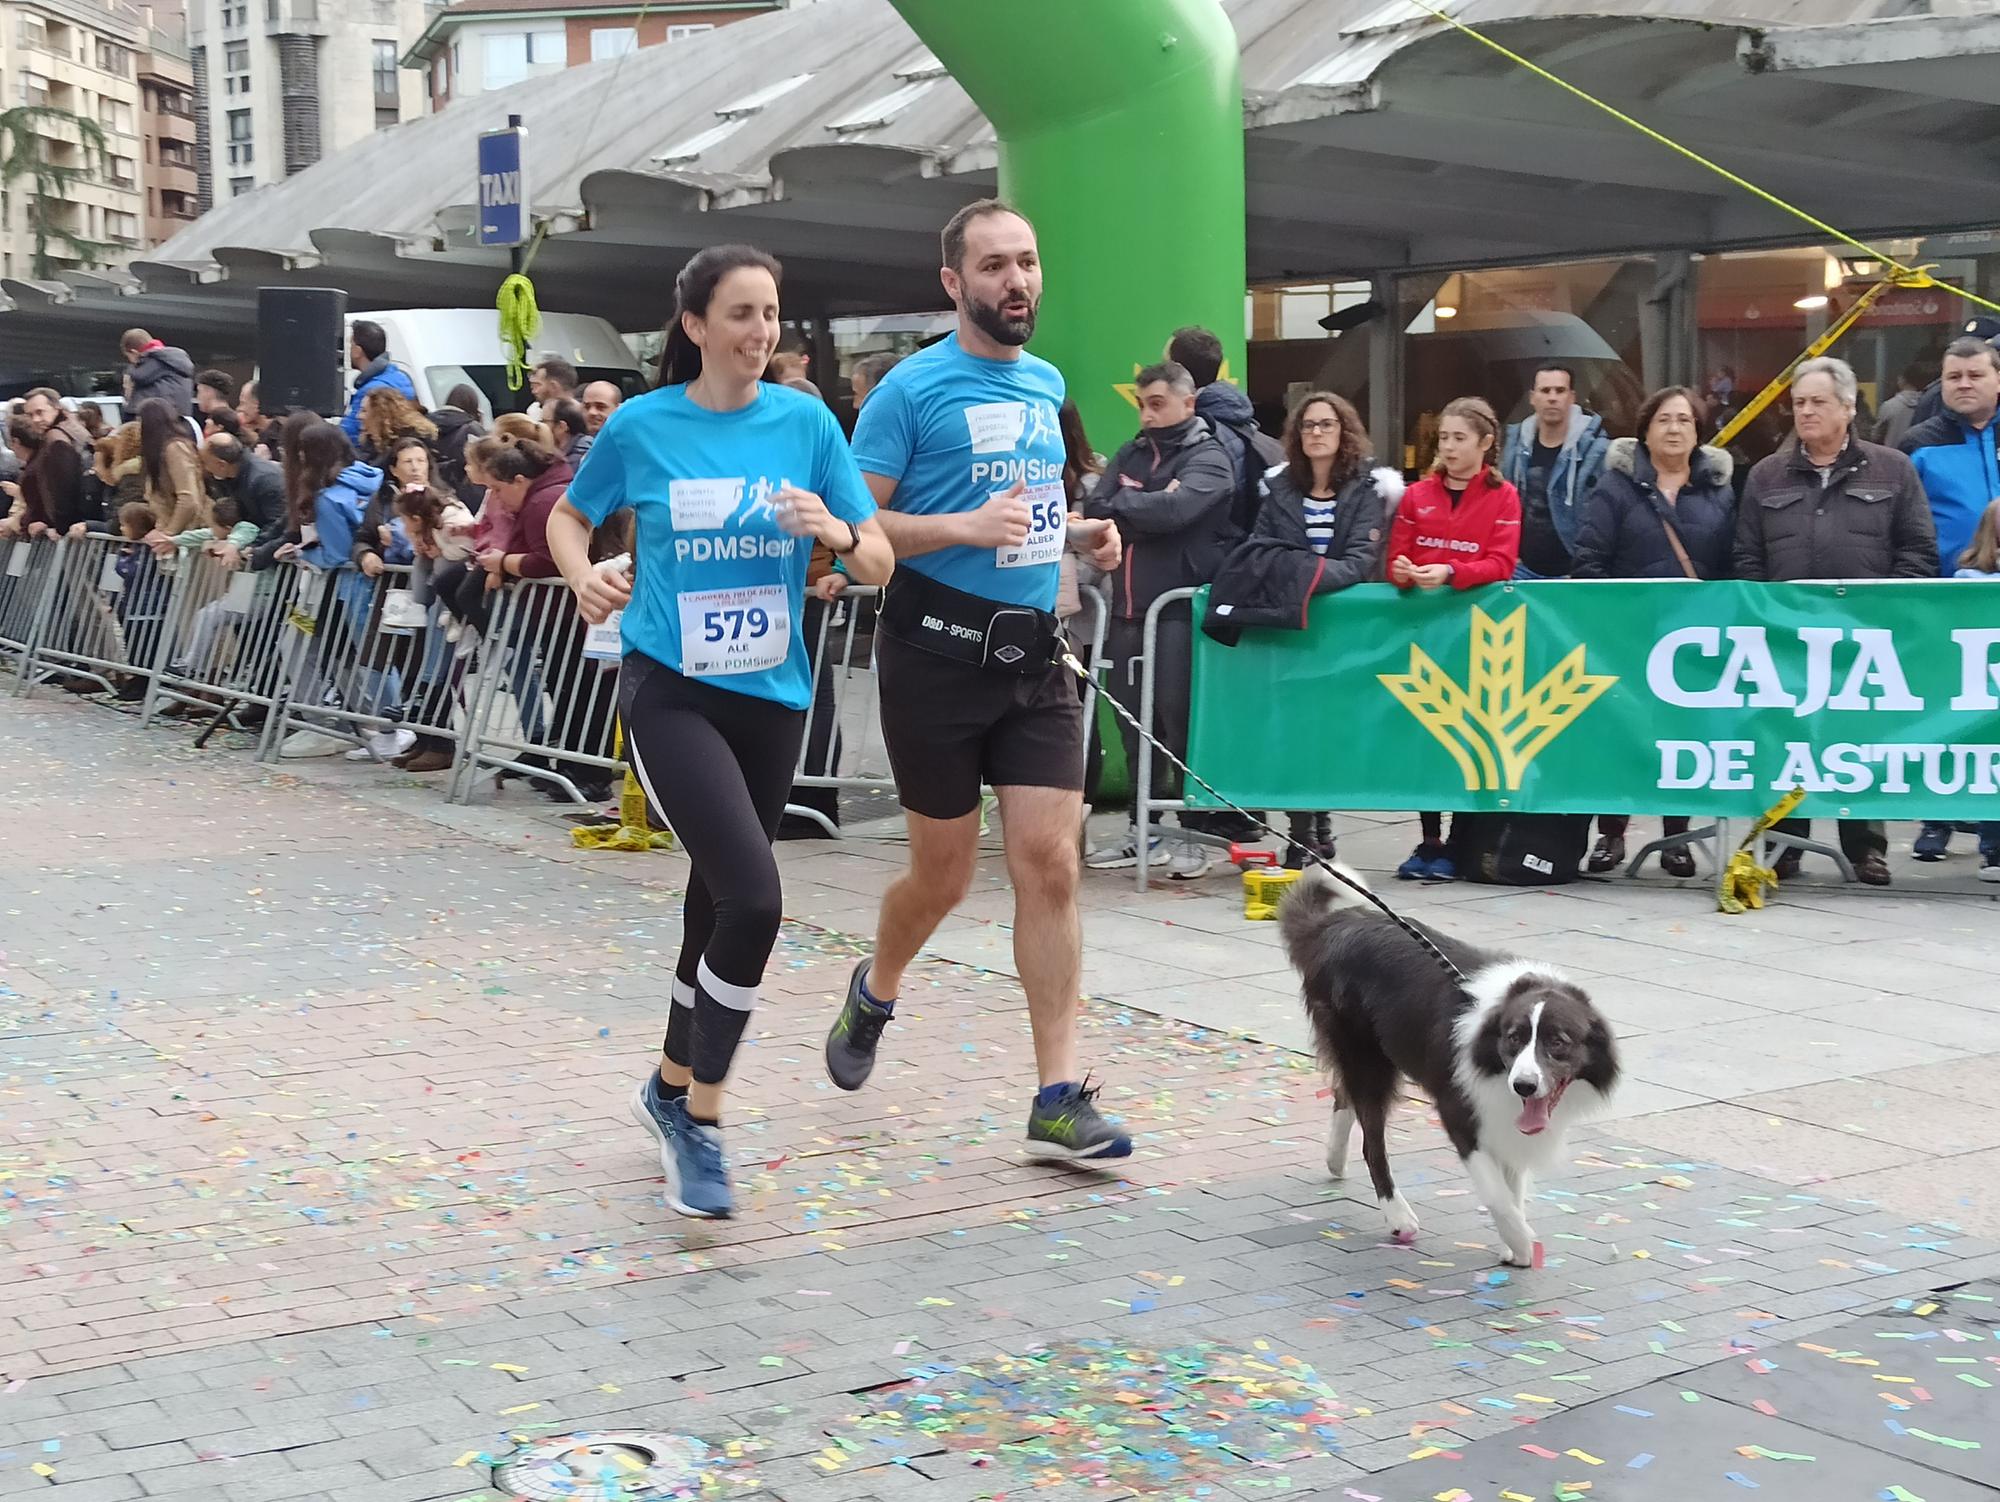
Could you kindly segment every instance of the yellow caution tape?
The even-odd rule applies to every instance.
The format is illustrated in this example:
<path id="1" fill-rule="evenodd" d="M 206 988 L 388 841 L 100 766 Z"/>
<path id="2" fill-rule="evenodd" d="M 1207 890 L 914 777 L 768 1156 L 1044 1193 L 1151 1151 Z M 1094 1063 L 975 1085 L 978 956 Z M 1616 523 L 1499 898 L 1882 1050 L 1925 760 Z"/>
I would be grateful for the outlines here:
<path id="1" fill-rule="evenodd" d="M 1805 798 L 1804 789 L 1794 788 L 1760 816 L 1738 849 L 1729 857 L 1718 892 L 1718 904 L 1721 911 L 1733 915 L 1763 907 L 1766 889 L 1774 890 L 1780 885 L 1775 870 L 1760 865 L 1752 850 L 1759 837 L 1778 822 L 1790 816 Z"/>

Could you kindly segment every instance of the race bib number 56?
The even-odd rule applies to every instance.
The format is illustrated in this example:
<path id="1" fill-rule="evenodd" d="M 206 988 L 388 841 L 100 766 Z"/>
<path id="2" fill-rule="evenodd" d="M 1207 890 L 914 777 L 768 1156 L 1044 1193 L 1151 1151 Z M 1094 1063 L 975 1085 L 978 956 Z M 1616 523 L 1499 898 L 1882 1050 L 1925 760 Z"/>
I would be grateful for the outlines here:
<path id="1" fill-rule="evenodd" d="M 683 674 L 700 678 L 768 670 L 783 664 L 789 653 L 791 630 L 788 589 L 782 584 L 679 594 L 679 608 Z"/>
<path id="2" fill-rule="evenodd" d="M 1065 544 L 1067 517 L 1067 499 L 1059 481 L 1025 488 L 1022 498 L 1032 509 L 1028 536 L 1022 544 L 1002 546 L 996 549 L 996 568 L 1011 568 L 1050 564 L 1060 560 Z"/>

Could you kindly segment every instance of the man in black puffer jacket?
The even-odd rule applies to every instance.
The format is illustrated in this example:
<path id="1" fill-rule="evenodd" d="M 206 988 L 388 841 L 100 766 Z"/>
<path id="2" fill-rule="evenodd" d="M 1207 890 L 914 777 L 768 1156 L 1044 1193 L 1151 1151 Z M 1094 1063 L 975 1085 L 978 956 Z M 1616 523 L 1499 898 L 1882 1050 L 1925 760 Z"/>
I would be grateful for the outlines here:
<path id="1" fill-rule="evenodd" d="M 1125 547 L 1119 569 L 1106 580 L 1112 606 L 1104 645 L 1112 695 L 1134 713 L 1139 713 L 1144 624 L 1149 608 L 1163 593 L 1208 583 L 1238 533 L 1230 515 L 1236 481 L 1227 453 L 1195 409 L 1196 388 L 1186 368 L 1164 361 L 1139 372 L 1136 382 L 1141 418 L 1139 435 L 1121 448 L 1083 508 L 1084 516 L 1114 521 Z M 1153 729 L 1174 754 L 1185 757 L 1188 730 L 1192 625 L 1188 601 L 1165 607 L 1158 626 Z M 1175 854 L 1170 873 L 1183 880 L 1206 874 L 1210 861 L 1198 848 L 1190 846 Z M 1112 869 L 1137 863 L 1135 843 L 1091 858 L 1093 869 Z M 1170 798 L 1179 776 L 1165 760 L 1155 757 L 1153 789 Z M 1128 765 L 1137 767 L 1138 738 L 1123 726 Z"/>

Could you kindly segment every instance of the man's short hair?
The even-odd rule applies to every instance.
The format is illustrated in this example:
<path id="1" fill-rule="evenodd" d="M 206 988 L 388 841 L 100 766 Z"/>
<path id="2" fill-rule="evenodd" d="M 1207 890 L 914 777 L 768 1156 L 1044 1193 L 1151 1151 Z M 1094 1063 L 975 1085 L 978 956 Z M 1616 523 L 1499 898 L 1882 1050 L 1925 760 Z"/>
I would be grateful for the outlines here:
<path id="1" fill-rule="evenodd" d="M 51 387 L 41 386 L 28 390 L 23 397 L 23 402 L 39 397 L 45 400 L 55 407 L 59 412 L 64 411 L 62 396 Z"/>
<path id="2" fill-rule="evenodd" d="M 1801 380 L 1813 375 L 1823 374 L 1830 377 L 1834 385 L 1836 396 L 1844 407 L 1851 411 L 1856 409 L 1858 402 L 1858 382 L 1854 370 L 1846 361 L 1830 356 L 1823 356 L 1803 362 L 1793 373 L 1792 382 L 1794 389 Z"/>
<path id="3" fill-rule="evenodd" d="M 2000 352 L 1990 343 L 1973 336 L 1962 336 L 1953 340 L 1944 351 L 1944 358 L 1972 359 L 1983 355 L 1991 361 L 1996 371 L 2000 371 Z"/>
<path id="4" fill-rule="evenodd" d="M 142 328 L 128 329 L 121 337 L 120 344 L 121 351 L 128 354 L 135 352 L 154 342 L 151 334 Z"/>
<path id="5" fill-rule="evenodd" d="M 543 421 L 552 425 L 557 422 L 564 424 L 573 436 L 589 432 L 586 414 L 581 404 L 572 398 L 564 397 L 552 401 L 544 406 Z"/>
<path id="6" fill-rule="evenodd" d="M 220 431 L 233 434 L 241 433 L 242 429 L 241 419 L 232 407 L 223 406 L 198 414 L 203 425 L 211 425 Z"/>
<path id="7" fill-rule="evenodd" d="M 953 215 L 941 232 L 942 266 L 955 272 L 961 270 L 965 252 L 966 231 L 969 225 L 981 218 L 1004 214 L 1030 220 L 1011 204 L 997 197 L 988 197 L 966 204 Z"/>
<path id="8" fill-rule="evenodd" d="M 1167 353 L 1169 359 L 1183 366 L 1192 377 L 1198 389 L 1212 385 L 1219 379 L 1224 357 L 1223 345 L 1215 333 L 1202 326 L 1186 326 L 1175 331 L 1169 342 Z"/>
<path id="9" fill-rule="evenodd" d="M 574 391 L 579 383 L 578 371 L 571 362 L 561 357 L 550 357 L 538 362 L 535 367 L 536 371 L 565 391 Z"/>
<path id="10" fill-rule="evenodd" d="M 353 344 L 360 349 L 366 358 L 371 361 L 380 358 L 387 350 L 386 334 L 379 324 L 366 320 L 358 320 L 351 325 L 350 337 Z"/>
<path id="11" fill-rule="evenodd" d="M 236 380 L 224 371 L 211 368 L 199 372 L 194 379 L 197 387 L 208 387 L 222 397 L 225 402 L 235 402 L 238 390 Z"/>
<path id="12" fill-rule="evenodd" d="M 1194 378 L 1186 367 L 1173 360 L 1166 360 L 1148 366 L 1140 371 L 1135 379 L 1135 389 L 1142 392 L 1146 387 L 1163 383 L 1178 396 L 1193 396 L 1197 388 Z"/>
<path id="13" fill-rule="evenodd" d="M 233 468 L 240 467 L 247 453 L 238 436 L 225 432 L 218 432 L 208 438 L 206 445 L 208 450 L 220 462 Z"/>
<path id="14" fill-rule="evenodd" d="M 894 352 L 879 351 L 864 356 L 856 361 L 850 374 L 850 381 L 860 379 L 871 391 L 899 363 L 902 357 Z"/>
<path id="15" fill-rule="evenodd" d="M 1577 386 L 1576 372 L 1572 366 L 1561 362 L 1543 362 L 1538 364 L 1534 372 L 1534 381 L 1538 386 L 1540 376 L 1545 373 L 1556 372 L 1564 374 L 1572 391 L 1576 390 Z"/>

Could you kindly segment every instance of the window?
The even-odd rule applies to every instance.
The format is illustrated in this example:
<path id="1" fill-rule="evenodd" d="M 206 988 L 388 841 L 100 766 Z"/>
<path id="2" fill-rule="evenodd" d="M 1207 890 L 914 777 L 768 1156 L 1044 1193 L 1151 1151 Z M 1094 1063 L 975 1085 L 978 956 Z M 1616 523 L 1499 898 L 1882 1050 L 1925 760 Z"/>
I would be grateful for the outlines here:
<path id="1" fill-rule="evenodd" d="M 228 139 L 232 142 L 245 142 L 251 139 L 251 112 L 247 110 L 232 110 L 227 113 Z"/>
<path id="2" fill-rule="evenodd" d="M 17 35 L 20 46 L 27 49 L 48 51 L 48 42 L 44 20 L 40 16 L 24 13 L 20 15 Z"/>
<path id="3" fill-rule="evenodd" d="M 483 38 L 484 89 L 490 91 L 505 88 L 525 80 L 528 75 L 528 35 L 521 33 L 488 35 Z"/>
<path id="4" fill-rule="evenodd" d="M 225 43 L 225 71 L 229 73 L 238 73 L 247 71 L 249 67 L 249 49 L 247 41 L 234 41 Z"/>
<path id="5" fill-rule="evenodd" d="M 121 241 L 137 241 L 140 236 L 137 216 L 129 212 L 107 211 L 104 217 L 104 230 L 108 238 Z"/>
<path id="6" fill-rule="evenodd" d="M 231 197 L 240 197 L 251 192 L 254 186 L 254 182 L 252 178 L 245 176 L 231 177 L 229 184 Z"/>
<path id="7" fill-rule="evenodd" d="M 377 39 L 373 43 L 373 72 L 374 92 L 378 98 L 393 97 L 398 94 L 398 81 L 397 76 L 399 51 L 397 41 Z"/>
<path id="8" fill-rule="evenodd" d="M 591 57 L 593 61 L 623 56 L 637 50 L 637 32 L 635 27 L 601 27 L 591 31 Z"/>
<path id="9" fill-rule="evenodd" d="M 106 96 L 100 96 L 98 112 L 99 123 L 105 127 L 128 135 L 133 133 L 133 115 L 129 103 Z"/>
<path id="10" fill-rule="evenodd" d="M 539 72 L 547 72 L 567 65 L 567 45 L 565 33 L 561 31 L 538 31 L 529 33 L 489 34 L 483 38 L 484 90 L 491 91 L 512 86 Z"/>
<path id="11" fill-rule="evenodd" d="M 50 81 L 45 77 L 29 70 L 22 70 L 19 86 L 19 103 L 23 106 L 48 106 L 51 102 Z"/>
<path id="12" fill-rule="evenodd" d="M 133 54 L 129 49 L 108 40 L 99 38 L 96 45 L 96 61 L 99 69 L 122 77 L 131 76 Z"/>
<path id="13" fill-rule="evenodd" d="M 108 175 L 111 182 L 115 185 L 125 187 L 136 186 L 136 170 L 134 161 L 131 157 L 113 155 L 107 158 Z"/>
<path id="14" fill-rule="evenodd" d="M 670 25 L 667 29 L 667 42 L 684 40 L 716 29 L 712 23 Z"/>

